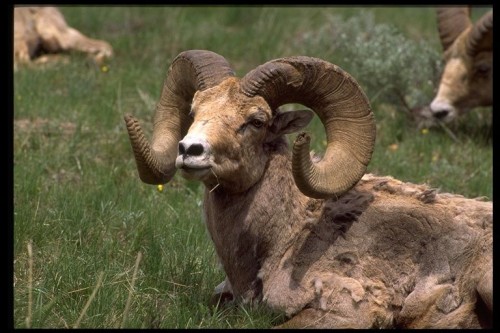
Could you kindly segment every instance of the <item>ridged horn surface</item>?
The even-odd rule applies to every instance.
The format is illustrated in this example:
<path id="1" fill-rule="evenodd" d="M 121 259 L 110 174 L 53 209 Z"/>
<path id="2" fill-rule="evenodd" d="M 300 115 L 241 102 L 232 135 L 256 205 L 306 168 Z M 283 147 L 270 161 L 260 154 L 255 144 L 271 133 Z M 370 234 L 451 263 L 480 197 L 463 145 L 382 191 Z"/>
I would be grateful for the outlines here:
<path id="1" fill-rule="evenodd" d="M 175 164 L 179 141 L 183 138 L 192 122 L 188 115 L 192 99 L 196 90 L 203 90 L 217 85 L 228 77 L 235 75 L 225 58 L 213 52 L 204 50 L 190 50 L 181 53 L 174 59 L 168 71 L 154 117 L 154 124 L 151 145 L 146 138 L 138 122 L 133 116 L 127 114 L 124 118 L 135 158 L 140 178 L 143 182 L 150 184 L 163 184 L 169 181 L 176 173 Z"/>
<path id="2" fill-rule="evenodd" d="M 309 197 L 322 198 L 339 196 L 354 186 L 364 174 L 373 152 L 376 132 L 373 116 L 368 99 L 356 81 L 338 66 L 317 58 L 298 56 L 272 60 L 256 68 L 245 76 L 241 82 L 241 89 L 248 96 L 260 95 L 267 101 L 273 110 L 284 104 L 291 103 L 299 103 L 312 109 L 320 118 L 325 128 L 327 141 L 326 152 L 320 162 L 312 162 L 310 155 L 309 137 L 306 133 L 299 135 L 294 145 L 292 163 L 294 179 L 300 191 Z"/>
<path id="3" fill-rule="evenodd" d="M 466 50 L 469 55 L 473 56 L 479 52 L 484 51 L 491 51 L 493 47 L 493 12 L 489 11 L 482 16 L 473 26 L 466 41 Z"/>
<path id="4" fill-rule="evenodd" d="M 461 33 L 472 25 L 470 18 L 470 8 L 466 6 L 461 7 L 442 7 L 437 9 L 437 22 L 439 35 L 442 46 L 445 52 L 453 43 L 456 39 Z"/>

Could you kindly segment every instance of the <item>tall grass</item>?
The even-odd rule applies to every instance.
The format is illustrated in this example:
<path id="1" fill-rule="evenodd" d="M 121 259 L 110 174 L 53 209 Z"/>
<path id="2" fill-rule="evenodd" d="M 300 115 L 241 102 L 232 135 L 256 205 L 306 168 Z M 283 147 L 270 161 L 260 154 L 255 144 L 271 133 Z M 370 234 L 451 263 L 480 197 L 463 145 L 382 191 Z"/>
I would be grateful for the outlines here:
<path id="1" fill-rule="evenodd" d="M 217 263 L 212 245 L 201 220 L 202 185 L 177 177 L 161 191 L 140 182 L 122 117 L 126 113 L 132 113 L 142 120 L 147 134 L 151 133 L 153 111 L 170 61 L 185 49 L 209 49 L 225 56 L 240 76 L 261 63 L 281 56 L 304 55 L 319 57 L 337 64 L 356 77 L 371 100 L 377 123 L 378 135 L 370 172 L 392 175 L 405 181 L 425 182 L 444 191 L 457 192 L 471 197 L 484 196 L 492 199 L 491 109 L 481 109 L 469 114 L 449 127 L 455 138 L 441 128 L 417 129 L 397 95 L 403 96 L 408 104 L 431 100 L 439 65 L 439 46 L 434 14 L 432 8 L 344 7 L 178 7 L 62 7 L 69 24 L 92 36 L 108 40 L 114 47 L 116 57 L 107 63 L 109 71 L 103 71 L 81 54 L 71 53 L 71 62 L 49 65 L 39 68 L 22 68 L 14 74 L 14 312 L 14 327 L 147 328 L 253 328 L 268 327 L 283 320 L 283 316 L 256 305 L 245 305 L 223 308 L 211 307 L 209 303 L 213 288 L 225 277 Z M 312 133 L 314 149 L 324 149 L 324 133 L 316 118 L 308 129 Z M 405 47 L 397 54 L 391 54 L 394 40 Z M 397 88 L 384 86 L 385 77 L 398 81 Z M 369 50 L 381 42 L 378 56 Z M 367 36 L 368 30 L 386 34 Z M 384 59 L 394 65 L 383 67 Z"/>

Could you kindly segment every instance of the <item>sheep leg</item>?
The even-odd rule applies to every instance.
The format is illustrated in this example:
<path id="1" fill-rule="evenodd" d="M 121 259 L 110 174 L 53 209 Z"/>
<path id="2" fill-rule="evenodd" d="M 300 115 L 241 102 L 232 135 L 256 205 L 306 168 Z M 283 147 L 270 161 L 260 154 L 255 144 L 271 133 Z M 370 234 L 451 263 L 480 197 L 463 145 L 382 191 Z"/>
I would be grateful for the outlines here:
<path id="1" fill-rule="evenodd" d="M 234 297 L 231 285 L 227 277 L 226 278 L 226 279 L 217 286 L 215 287 L 214 294 L 213 294 L 209 303 L 210 305 L 215 306 L 220 304 L 223 305 L 230 302 L 234 300 Z"/>
<path id="2" fill-rule="evenodd" d="M 77 30 L 68 26 L 63 16 L 58 10 L 51 8 L 46 8 L 46 15 L 40 15 L 37 21 L 37 30 L 42 40 L 42 44 L 47 51 L 52 52 L 75 50 L 85 52 L 93 55 L 96 62 L 101 62 L 106 57 L 110 57 L 112 54 L 112 48 L 107 42 L 90 38 L 81 33 Z"/>

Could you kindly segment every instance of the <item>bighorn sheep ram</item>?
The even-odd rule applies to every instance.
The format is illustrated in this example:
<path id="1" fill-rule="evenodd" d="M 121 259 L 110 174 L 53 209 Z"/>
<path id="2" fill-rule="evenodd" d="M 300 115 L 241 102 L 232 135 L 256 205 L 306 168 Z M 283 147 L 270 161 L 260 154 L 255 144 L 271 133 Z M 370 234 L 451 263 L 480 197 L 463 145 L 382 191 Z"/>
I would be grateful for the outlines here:
<path id="1" fill-rule="evenodd" d="M 492 9 L 485 14 L 474 24 L 470 21 L 470 7 L 444 7 L 437 9 L 438 30 L 444 53 L 444 59 L 445 65 L 439 85 L 437 94 L 431 103 L 429 108 L 424 108 L 422 116 L 432 122 L 438 121 L 449 122 L 462 114 L 475 107 L 492 105 L 493 63 L 493 14 Z"/>
<path id="2" fill-rule="evenodd" d="M 45 53 L 49 54 L 75 50 L 85 52 L 91 54 L 97 63 L 101 63 L 104 59 L 113 56 L 113 51 L 111 45 L 106 41 L 89 38 L 77 30 L 68 26 L 61 12 L 56 7 L 14 7 L 14 36 L 13 40 L 14 48 L 14 67 L 17 68 L 18 64 L 25 63 L 30 63 L 37 57 Z"/>
<path id="3" fill-rule="evenodd" d="M 219 295 L 242 301 L 261 301 L 274 310 L 283 311 L 291 318 L 280 327 L 331 327 L 335 328 L 404 327 L 412 328 L 431 327 L 489 327 L 492 319 L 492 203 L 437 191 L 426 186 L 401 182 L 391 177 L 381 177 L 365 173 L 374 148 L 375 134 L 374 119 L 368 99 L 356 81 L 338 66 L 316 58 L 299 56 L 276 59 L 257 67 L 242 78 L 237 78 L 225 58 L 211 51 L 190 50 L 178 54 L 169 68 L 156 110 L 151 144 L 146 138 L 137 120 L 129 114 L 124 117 L 141 181 L 150 184 L 165 184 L 179 168 L 184 178 L 202 181 L 205 186 L 203 210 L 205 222 L 227 279 L 215 289 Z M 298 135 L 291 154 L 284 134 L 295 132 L 307 125 L 315 113 L 310 110 L 284 111 L 277 109 L 286 103 L 297 103 L 309 107 L 319 116 L 326 130 L 327 146 L 323 158 L 309 155 L 310 136 L 304 132 Z"/>

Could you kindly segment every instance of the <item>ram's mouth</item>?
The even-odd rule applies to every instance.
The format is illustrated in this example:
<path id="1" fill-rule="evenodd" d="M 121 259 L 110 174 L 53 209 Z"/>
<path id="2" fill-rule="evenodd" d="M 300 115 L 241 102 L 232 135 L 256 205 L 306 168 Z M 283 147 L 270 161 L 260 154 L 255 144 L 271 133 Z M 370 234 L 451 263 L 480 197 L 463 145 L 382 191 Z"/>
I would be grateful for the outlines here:
<path id="1" fill-rule="evenodd" d="M 182 176 L 188 179 L 197 179 L 201 180 L 206 177 L 207 174 L 211 173 L 211 165 L 208 161 L 204 160 L 188 158 L 184 158 L 181 156 L 179 156 L 176 161 L 175 165 L 181 172 Z"/>
<path id="2" fill-rule="evenodd" d="M 190 180 L 203 180 L 208 175 L 212 172 L 211 171 L 210 166 L 206 168 L 181 168 L 180 170 L 183 177 Z"/>

